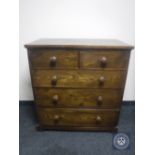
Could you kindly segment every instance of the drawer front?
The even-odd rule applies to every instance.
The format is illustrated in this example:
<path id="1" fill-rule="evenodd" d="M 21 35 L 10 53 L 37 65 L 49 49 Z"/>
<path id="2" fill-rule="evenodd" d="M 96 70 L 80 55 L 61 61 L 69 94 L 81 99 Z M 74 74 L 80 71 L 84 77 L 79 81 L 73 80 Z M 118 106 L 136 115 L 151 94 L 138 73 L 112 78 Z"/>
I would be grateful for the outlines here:
<path id="1" fill-rule="evenodd" d="M 36 104 L 40 106 L 59 107 L 71 107 L 78 108 L 82 107 L 97 108 L 119 108 L 120 106 L 121 101 L 122 97 L 122 93 L 120 90 L 106 89 L 63 89 L 59 89 L 41 88 L 35 88 L 35 92 Z"/>
<path id="2" fill-rule="evenodd" d="M 41 125 L 54 126 L 92 126 L 116 126 L 117 124 L 119 112 L 118 111 L 110 110 L 102 110 L 84 109 L 63 109 L 41 108 L 37 108 L 37 112 L 39 120 L 39 122 Z"/>
<path id="3" fill-rule="evenodd" d="M 35 87 L 73 87 L 80 88 L 84 87 L 95 88 L 122 88 L 124 83 L 125 77 L 125 72 L 121 71 L 99 71 L 93 70 L 95 71 L 85 70 L 61 70 L 33 70 L 32 77 L 33 83 Z"/>
<path id="4" fill-rule="evenodd" d="M 122 69 L 126 69 L 128 65 L 129 58 L 130 52 L 128 51 L 120 51 L 108 50 L 103 51 L 101 50 L 99 51 L 86 51 L 80 52 L 80 66 L 84 68 L 102 68 L 104 69 L 109 68 Z"/>
<path id="5" fill-rule="evenodd" d="M 77 68 L 78 60 L 78 55 L 76 51 L 70 50 L 62 50 L 46 49 L 39 49 L 35 50 L 35 49 L 29 52 L 30 58 L 30 60 L 32 68 Z"/>

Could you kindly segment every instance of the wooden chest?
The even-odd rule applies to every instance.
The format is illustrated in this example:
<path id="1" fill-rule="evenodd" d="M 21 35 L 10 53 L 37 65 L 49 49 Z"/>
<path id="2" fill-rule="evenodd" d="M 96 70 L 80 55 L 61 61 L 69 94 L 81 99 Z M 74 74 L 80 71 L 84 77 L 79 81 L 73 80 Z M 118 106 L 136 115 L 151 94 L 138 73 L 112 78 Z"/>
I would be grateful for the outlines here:
<path id="1" fill-rule="evenodd" d="M 28 54 L 31 77 L 35 102 L 39 128 L 42 129 L 69 130 L 80 130 L 103 131 L 115 131 L 117 127 L 125 83 L 129 61 L 130 53 L 133 47 L 116 40 L 92 40 L 84 39 L 80 40 L 66 39 L 42 39 L 25 45 L 28 50 Z"/>

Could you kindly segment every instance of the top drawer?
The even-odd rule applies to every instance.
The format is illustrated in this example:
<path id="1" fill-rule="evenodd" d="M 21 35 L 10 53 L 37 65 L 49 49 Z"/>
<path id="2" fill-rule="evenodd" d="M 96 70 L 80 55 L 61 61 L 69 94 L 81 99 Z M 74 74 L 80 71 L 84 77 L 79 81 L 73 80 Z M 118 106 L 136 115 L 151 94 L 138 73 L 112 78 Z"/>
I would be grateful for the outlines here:
<path id="1" fill-rule="evenodd" d="M 119 50 L 96 50 L 98 51 L 93 50 L 90 50 L 86 51 L 81 51 L 80 54 L 81 57 L 80 62 L 80 66 L 83 68 L 94 68 L 113 69 L 125 69 L 127 68 L 129 59 L 130 53 L 129 51 Z"/>
<path id="2" fill-rule="evenodd" d="M 73 50 L 61 50 L 55 49 L 57 50 L 51 49 L 34 49 L 29 51 L 29 55 L 30 61 L 32 68 L 77 68 L 78 62 L 78 56 L 77 51 Z"/>

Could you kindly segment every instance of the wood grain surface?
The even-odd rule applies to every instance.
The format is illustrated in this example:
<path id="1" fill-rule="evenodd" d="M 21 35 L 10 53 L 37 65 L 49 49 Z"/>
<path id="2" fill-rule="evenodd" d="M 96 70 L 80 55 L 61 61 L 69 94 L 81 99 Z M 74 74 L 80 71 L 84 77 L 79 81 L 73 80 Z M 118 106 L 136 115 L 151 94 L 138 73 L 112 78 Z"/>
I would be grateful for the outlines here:
<path id="1" fill-rule="evenodd" d="M 122 94 L 121 90 L 113 89 L 61 89 L 41 88 L 35 88 L 36 104 L 40 106 L 47 107 L 53 107 L 79 108 L 119 108 L 121 103 L 122 98 Z M 58 98 L 57 102 L 53 99 L 56 95 Z M 99 100 L 101 97 L 101 101 Z"/>
<path id="2" fill-rule="evenodd" d="M 46 49 L 36 49 L 30 50 L 30 61 L 33 69 L 34 68 L 41 68 L 39 67 L 46 68 L 52 68 L 50 69 L 57 68 L 77 68 L 78 66 L 78 55 L 77 51 L 73 50 L 64 50 L 48 49 L 44 48 Z M 55 65 L 51 65 L 51 60 L 50 60 L 53 56 L 57 58 Z"/>
<path id="3" fill-rule="evenodd" d="M 67 39 L 40 39 L 32 42 L 25 45 L 25 47 L 29 49 L 40 48 L 53 48 L 70 49 L 103 49 L 128 49 L 130 50 L 134 48 L 134 47 L 128 44 L 116 39 L 69 39 L 65 38 Z"/>
<path id="4" fill-rule="evenodd" d="M 63 126 L 116 126 L 119 114 L 119 111 L 117 110 L 104 110 L 86 109 L 68 109 L 64 108 L 60 109 L 54 108 L 56 109 L 50 108 L 39 108 L 38 106 L 37 111 L 37 112 L 40 124 L 43 125 Z M 99 118 L 101 119 L 98 119 Z"/>
<path id="5" fill-rule="evenodd" d="M 34 74 L 32 76 L 34 87 L 67 87 L 84 88 L 82 87 L 89 88 L 122 88 L 125 79 L 124 76 L 125 75 L 123 71 L 103 71 L 79 70 L 37 70 L 33 70 L 32 74 Z M 103 77 L 104 77 L 104 81 L 101 85 L 100 82 L 100 78 Z M 52 80 L 55 79 L 55 84 L 52 84 Z"/>
<path id="6" fill-rule="evenodd" d="M 41 130 L 50 129 L 54 130 L 101 131 L 116 131 L 117 127 L 125 83 L 130 55 L 130 51 L 134 48 L 132 46 L 117 40 L 97 39 L 41 39 L 25 45 L 28 50 L 28 54 L 31 77 L 34 97 L 36 105 L 36 110 L 38 118 L 38 123 L 39 125 L 37 129 Z"/>
<path id="7" fill-rule="evenodd" d="M 101 68 L 105 69 L 105 68 L 122 69 L 127 69 L 130 52 L 129 51 L 115 50 L 87 50 L 80 52 L 80 67 L 83 68 Z M 102 64 L 101 60 L 103 57 L 107 59 L 106 60 L 105 64 Z"/>

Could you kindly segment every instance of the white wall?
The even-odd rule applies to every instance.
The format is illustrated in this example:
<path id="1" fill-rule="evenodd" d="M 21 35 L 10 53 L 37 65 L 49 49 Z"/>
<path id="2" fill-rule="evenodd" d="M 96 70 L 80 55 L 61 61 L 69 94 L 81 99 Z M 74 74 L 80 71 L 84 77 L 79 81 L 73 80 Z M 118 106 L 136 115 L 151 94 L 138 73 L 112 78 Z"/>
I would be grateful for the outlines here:
<path id="1" fill-rule="evenodd" d="M 26 49 L 24 48 L 24 44 L 39 38 L 112 38 L 119 39 L 128 43 L 134 45 L 134 0 L 20 0 L 20 45 L 19 49 L 20 53 L 20 84 L 20 100 L 32 100 L 33 98 L 27 57 Z M 134 52 L 133 50 L 131 57 L 129 69 L 125 91 L 124 96 L 124 100 L 134 100 Z"/>

